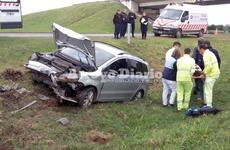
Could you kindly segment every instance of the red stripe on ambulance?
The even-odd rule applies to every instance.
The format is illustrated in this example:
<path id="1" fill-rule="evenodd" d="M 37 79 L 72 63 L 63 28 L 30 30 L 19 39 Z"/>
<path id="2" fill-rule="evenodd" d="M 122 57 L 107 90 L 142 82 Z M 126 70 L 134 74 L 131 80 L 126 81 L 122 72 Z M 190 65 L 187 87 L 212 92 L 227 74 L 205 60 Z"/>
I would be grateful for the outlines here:
<path id="1" fill-rule="evenodd" d="M 14 3 L 4 2 L 0 2 L 0 6 L 9 6 L 7 7 L 12 6 L 19 6 L 19 3 Z"/>

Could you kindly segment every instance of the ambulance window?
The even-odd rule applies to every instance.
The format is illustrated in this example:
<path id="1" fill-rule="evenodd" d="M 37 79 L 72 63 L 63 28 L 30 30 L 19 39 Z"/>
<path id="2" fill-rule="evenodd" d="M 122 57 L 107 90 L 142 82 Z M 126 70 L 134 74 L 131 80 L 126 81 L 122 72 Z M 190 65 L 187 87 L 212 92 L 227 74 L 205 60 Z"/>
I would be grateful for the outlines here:
<path id="1" fill-rule="evenodd" d="M 184 21 L 189 19 L 189 12 L 187 11 L 185 11 L 182 16 L 182 20 L 184 20 Z"/>

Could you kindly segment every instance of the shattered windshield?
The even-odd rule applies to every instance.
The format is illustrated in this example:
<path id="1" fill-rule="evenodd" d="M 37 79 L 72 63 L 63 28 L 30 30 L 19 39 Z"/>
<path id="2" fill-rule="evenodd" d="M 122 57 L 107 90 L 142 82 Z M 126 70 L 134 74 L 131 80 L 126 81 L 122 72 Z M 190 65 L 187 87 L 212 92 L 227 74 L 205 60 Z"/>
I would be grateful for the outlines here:
<path id="1" fill-rule="evenodd" d="M 65 55 L 72 58 L 85 64 L 93 65 L 93 62 L 89 59 L 88 59 L 86 55 L 79 51 L 72 48 L 66 47 L 64 48 L 60 51 L 60 52 Z"/>
<path id="2" fill-rule="evenodd" d="M 159 17 L 161 19 L 168 19 L 175 20 L 179 20 L 182 13 L 182 10 L 170 9 L 164 9 L 161 13 Z"/>

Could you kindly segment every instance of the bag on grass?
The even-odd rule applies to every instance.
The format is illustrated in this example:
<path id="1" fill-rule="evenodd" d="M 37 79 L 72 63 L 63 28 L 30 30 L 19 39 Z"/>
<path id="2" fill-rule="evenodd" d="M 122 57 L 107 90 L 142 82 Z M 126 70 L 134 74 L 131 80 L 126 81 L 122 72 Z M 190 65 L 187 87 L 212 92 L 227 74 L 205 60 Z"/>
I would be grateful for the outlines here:
<path id="1" fill-rule="evenodd" d="M 196 117 L 200 116 L 204 114 L 208 115 L 210 114 L 215 115 L 220 112 L 222 111 L 222 110 L 215 108 L 207 106 L 203 106 L 199 108 L 189 108 L 186 113 L 186 116 Z"/>

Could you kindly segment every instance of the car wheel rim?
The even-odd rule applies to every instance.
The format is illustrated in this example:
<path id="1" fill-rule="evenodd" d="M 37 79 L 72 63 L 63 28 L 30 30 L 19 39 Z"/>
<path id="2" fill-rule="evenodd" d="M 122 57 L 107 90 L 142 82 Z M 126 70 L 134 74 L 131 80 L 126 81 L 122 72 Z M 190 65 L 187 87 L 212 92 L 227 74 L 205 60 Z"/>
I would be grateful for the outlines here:
<path id="1" fill-rule="evenodd" d="M 142 92 L 140 90 L 136 95 L 135 100 L 141 99 L 142 97 Z"/>
<path id="2" fill-rule="evenodd" d="M 137 97 L 139 100 L 142 96 L 142 93 L 140 92 L 138 92 Z"/>
<path id="3" fill-rule="evenodd" d="M 88 106 L 93 102 L 94 96 L 94 92 L 93 91 L 89 91 L 86 96 L 84 102 L 83 106 Z"/>

